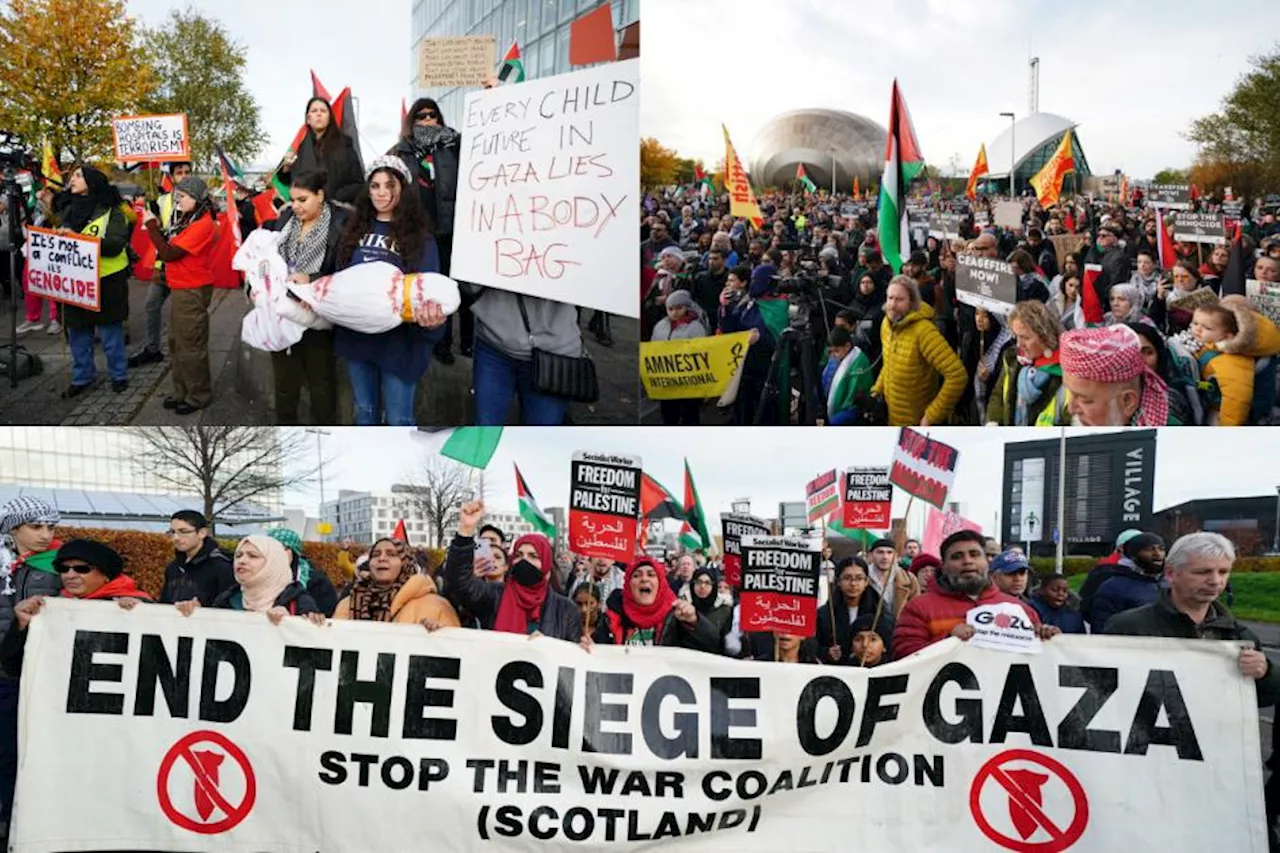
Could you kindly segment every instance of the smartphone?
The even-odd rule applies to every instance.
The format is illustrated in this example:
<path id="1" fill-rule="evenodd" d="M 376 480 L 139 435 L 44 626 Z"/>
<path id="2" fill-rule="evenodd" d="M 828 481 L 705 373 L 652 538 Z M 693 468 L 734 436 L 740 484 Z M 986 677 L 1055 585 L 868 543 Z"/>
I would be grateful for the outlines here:
<path id="1" fill-rule="evenodd" d="M 475 543 L 475 556 L 474 560 L 479 561 L 485 564 L 485 573 L 486 575 L 494 569 L 493 560 L 492 547 L 490 543 L 481 539 L 477 539 Z"/>

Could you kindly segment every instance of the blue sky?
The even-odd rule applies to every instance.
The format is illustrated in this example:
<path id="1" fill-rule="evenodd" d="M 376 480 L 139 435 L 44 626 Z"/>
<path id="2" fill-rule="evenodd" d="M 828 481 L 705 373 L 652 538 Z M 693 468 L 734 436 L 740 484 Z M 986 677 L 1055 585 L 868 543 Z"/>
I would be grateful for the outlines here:
<path id="1" fill-rule="evenodd" d="M 1082 144 L 1095 174 L 1121 169 L 1138 178 L 1149 178 L 1162 167 L 1190 165 L 1195 148 L 1180 135 L 1193 119 L 1213 111 L 1248 65 L 1248 56 L 1271 50 L 1278 43 L 1275 0 L 1239 0 L 1226 6 L 1181 0 L 1153 3 L 1134 0 L 864 0 L 858 2 L 734 0 L 645 0 L 641 133 L 711 164 L 724 155 L 718 124 L 726 123 L 741 156 L 746 156 L 757 133 L 771 117 L 788 110 L 815 107 L 850 110 L 886 124 L 892 80 L 898 77 L 926 159 L 946 171 L 953 155 L 967 175 L 979 148 L 1008 126 L 1000 111 L 1028 112 L 1028 58 L 1040 57 L 1040 109 L 1077 120 Z"/>

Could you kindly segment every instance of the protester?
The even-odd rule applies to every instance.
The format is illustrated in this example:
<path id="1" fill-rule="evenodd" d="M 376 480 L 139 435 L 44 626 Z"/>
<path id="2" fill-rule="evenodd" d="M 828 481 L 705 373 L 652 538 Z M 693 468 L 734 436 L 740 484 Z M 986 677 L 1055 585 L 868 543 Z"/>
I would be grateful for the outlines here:
<path id="1" fill-rule="evenodd" d="M 1057 323 L 1044 304 L 1036 301 L 1018 302 L 1009 314 L 1008 323 L 1017 343 L 1004 352 L 999 384 L 988 402 L 986 417 L 988 425 L 1019 426 L 1063 426 L 1070 420 L 1066 403 L 1067 393 L 1062 381 Z"/>
<path id="2" fill-rule="evenodd" d="M 1057 627 L 1065 634 L 1085 634 L 1086 630 L 1084 618 L 1069 602 L 1071 592 L 1068 580 L 1064 575 L 1054 574 L 1045 577 L 1030 598 L 1030 602 L 1043 624 Z"/>
<path id="3" fill-rule="evenodd" d="M 881 327 L 883 366 L 872 390 L 873 395 L 884 399 L 888 407 L 890 424 L 896 426 L 926 426 L 943 423 L 951 414 L 960 398 L 967 380 L 962 363 L 932 323 L 933 310 L 922 304 L 917 284 L 907 276 L 897 276 L 888 285 L 885 307 L 886 315 Z M 938 385 L 938 374 L 942 375 L 942 386 Z"/>
<path id="4" fill-rule="evenodd" d="M 172 515 L 168 534 L 173 540 L 176 556 L 165 569 L 165 580 L 159 599 L 163 603 L 170 604 L 195 599 L 203 606 L 211 606 L 218 596 L 236 584 L 231 558 L 222 550 L 212 536 L 208 520 L 199 512 L 192 510 L 181 510 Z"/>
<path id="5" fill-rule="evenodd" d="M 303 554 L 303 546 L 301 538 L 295 531 L 287 528 L 272 528 L 265 533 L 284 547 L 289 558 L 293 579 L 302 585 L 315 603 L 319 611 L 328 617 L 332 617 L 338 602 L 337 591 L 333 583 L 323 571 L 316 570 Z"/>
<path id="6" fill-rule="evenodd" d="M 873 616 L 860 615 L 849 628 L 852 636 L 850 665 L 861 667 L 874 667 L 890 659 L 892 631 L 892 621 L 878 621 Z"/>
<path id="7" fill-rule="evenodd" d="M 1126 540 L 1121 549 L 1122 555 L 1115 564 L 1101 572 L 1092 589 L 1087 610 L 1082 614 L 1089 623 L 1092 633 L 1103 633 L 1109 620 L 1118 614 L 1153 602 L 1157 597 L 1166 562 L 1164 540 L 1156 534 L 1143 532 Z"/>
<path id="8" fill-rule="evenodd" d="M 264 535 L 252 535 L 241 540 L 237 547 L 233 564 L 236 583 L 218 595 L 210 606 L 216 609 L 226 609 L 265 614 L 273 624 L 279 624 L 285 616 L 301 616 L 318 625 L 325 624 L 325 616 L 301 583 L 294 579 L 288 549 L 274 538 Z M 185 616 L 189 616 L 202 605 L 198 599 L 176 602 L 176 609 Z"/>
<path id="9" fill-rule="evenodd" d="M 1020 552 L 1010 550 L 999 554 L 994 561 L 990 562 L 989 571 L 993 584 L 1000 592 L 1025 603 L 1030 603 L 1027 593 L 1030 577 L 1030 565 L 1025 556 Z"/>
<path id="10" fill-rule="evenodd" d="M 1005 366 L 1016 358 L 1016 338 L 1004 318 L 978 307 L 973 313 L 974 327 L 978 334 L 978 353 L 973 375 L 972 391 L 980 420 L 988 424 L 999 422 L 994 417 L 1003 413 L 1001 400 L 996 399 L 997 411 L 993 413 L 990 409 L 997 389 L 1003 386 Z"/>
<path id="11" fill-rule="evenodd" d="M 920 585 L 921 593 L 926 592 L 932 586 L 942 562 L 935 555 L 923 553 L 913 559 L 908 569 L 917 579 Z"/>
<path id="12" fill-rule="evenodd" d="M 751 660 L 785 663 L 814 664 L 819 663 L 819 649 L 813 639 L 782 632 L 754 632 L 748 635 L 748 646 Z"/>
<path id="13" fill-rule="evenodd" d="M 622 587 L 625 581 L 625 571 L 619 566 L 607 558 L 596 558 L 584 559 L 586 571 L 577 584 L 590 584 L 595 586 L 602 601 L 607 600 L 614 590 Z"/>
<path id="14" fill-rule="evenodd" d="M 350 594 L 338 604 L 333 616 L 334 620 L 351 620 L 421 625 L 430 631 L 450 627 L 460 627 L 461 623 L 453 606 L 438 593 L 435 583 L 429 576 L 419 573 L 406 543 L 387 537 L 375 541 L 369 553 L 368 577 L 357 577 Z"/>
<path id="15" fill-rule="evenodd" d="M 327 99 L 313 96 L 306 105 L 306 131 L 296 153 L 291 152 L 286 156 L 277 173 L 286 185 L 290 184 L 292 176 L 323 170 L 327 177 L 325 189 L 327 198 L 347 204 L 356 203 L 362 187 L 360 160 L 353 141 L 333 124 L 332 107 Z"/>
<path id="16" fill-rule="evenodd" d="M 892 636 L 893 615 L 883 606 L 880 594 L 871 586 L 866 566 L 857 557 L 848 557 L 841 560 L 837 567 L 837 592 L 817 611 L 816 641 L 820 660 L 826 664 L 851 666 L 858 665 L 856 657 L 853 653 L 853 626 L 864 617 L 869 617 L 872 625 L 889 627 L 883 629 L 888 636 Z"/>
<path id="17" fill-rule="evenodd" d="M 365 426 L 381 424 L 404 426 L 415 424 L 415 397 L 420 378 L 427 372 L 435 343 L 443 336 L 444 314 L 437 303 L 427 302 L 412 322 L 378 334 L 367 334 L 337 326 L 334 333 L 334 352 L 347 363 L 355 404 L 355 424 Z M 412 186 L 408 170 L 398 157 L 382 156 L 373 161 L 366 173 L 366 185 L 356 198 L 355 211 L 348 219 L 338 251 L 337 269 L 341 270 L 364 263 L 377 262 L 391 263 L 405 273 L 439 272 L 439 259 L 436 244 L 416 191 L 406 191 Z"/>
<path id="18" fill-rule="evenodd" d="M 719 640 L 716 650 L 720 650 L 723 639 L 731 627 L 733 606 L 732 597 L 727 601 L 722 598 L 719 588 L 719 577 L 716 571 L 708 566 L 701 566 L 694 570 L 691 582 L 686 588 L 688 599 L 700 615 L 708 620 L 716 630 Z"/>
<path id="19" fill-rule="evenodd" d="M 602 605 L 602 596 L 600 588 L 594 583 L 588 581 L 580 584 L 575 588 L 571 596 L 574 604 L 578 607 L 582 622 L 584 636 L 590 636 L 594 631 L 600 616 Z"/>
<path id="20" fill-rule="evenodd" d="M 832 329 L 828 337 L 828 361 L 822 373 L 822 388 L 825 398 L 825 423 L 834 426 L 854 424 L 859 420 L 874 381 L 874 371 L 865 354 L 854 343 L 848 330 L 838 327 Z"/>
<path id="21" fill-rule="evenodd" d="M 531 636 L 545 636 L 576 643 L 584 636 L 580 612 L 568 598 L 551 588 L 550 578 L 554 565 L 553 551 L 547 538 L 539 534 L 527 534 L 516 539 L 508 559 L 510 567 L 506 579 L 500 583 L 486 583 L 475 578 L 471 572 L 476 530 L 484 511 L 483 501 L 470 501 L 460 506 L 457 532 L 449 548 L 444 567 L 450 597 L 458 605 L 477 617 L 484 629 Z"/>
<path id="22" fill-rule="evenodd" d="M 775 345 L 774 337 L 764 320 L 756 300 L 767 291 L 767 282 L 754 283 L 750 269 L 743 265 L 731 270 L 726 280 L 726 285 L 720 296 L 722 311 L 719 326 L 720 333 L 750 332 L 749 346 L 743 362 L 739 385 L 733 408 L 733 422 L 736 426 L 753 424 L 767 378 Z M 776 416 L 770 417 L 772 406 L 766 406 L 763 423 L 776 422 Z"/>
<path id="23" fill-rule="evenodd" d="M 1069 398 L 1068 409 L 1080 426 L 1165 426 L 1168 421 L 1169 402 L 1167 384 L 1142 360 L 1140 337 L 1125 324 L 1101 328 L 1078 329 L 1062 334 L 1059 358 Z"/>
<path id="24" fill-rule="evenodd" d="M 908 603 L 897 619 L 893 635 L 892 650 L 895 659 L 901 659 L 949 636 L 953 636 L 963 641 L 971 638 L 975 630 L 966 622 L 966 613 L 975 607 L 1001 603 L 1016 604 L 1023 609 L 1041 639 L 1047 639 L 1061 632 L 1056 627 L 1042 625 L 1034 609 L 1024 602 L 999 591 L 991 581 L 982 534 L 963 529 L 947 537 L 941 545 L 942 567 L 931 590 Z"/>
<path id="25" fill-rule="evenodd" d="M 124 325 L 129 314 L 128 287 L 130 272 L 127 250 L 132 228 L 132 211 L 102 172 L 84 164 L 72 173 L 66 190 L 55 200 L 56 214 L 63 231 L 99 238 L 98 291 L 100 307 L 97 311 L 66 303 L 61 310 L 72 358 L 71 383 L 61 395 L 65 399 L 75 398 L 90 388 L 97 378 L 94 356 L 95 340 L 101 340 L 112 390 L 120 394 L 128 388 Z"/>
<path id="26" fill-rule="evenodd" d="M 289 268 L 291 282 L 306 283 L 336 272 L 340 243 L 347 219 L 347 212 L 326 196 L 327 173 L 318 171 L 297 174 L 292 181 L 290 203 L 270 227 L 280 233 L 279 251 Z M 276 424 L 292 426 L 300 424 L 299 409 L 302 388 L 307 388 L 311 424 L 324 425 L 337 423 L 337 379 L 333 330 L 308 328 L 298 342 L 285 351 L 271 353 L 275 394 Z"/>
<path id="27" fill-rule="evenodd" d="M 1269 371 L 1261 376 L 1256 375 L 1257 360 L 1280 355 L 1280 330 L 1268 317 L 1256 310 L 1244 296 L 1224 296 L 1219 304 L 1198 306 L 1194 311 L 1191 332 L 1198 346 L 1195 356 L 1201 367 L 1201 378 L 1214 387 L 1207 413 L 1208 421 L 1214 425 L 1237 426 L 1258 422 L 1268 418 L 1276 399 L 1276 370 L 1272 361 Z"/>
<path id="28" fill-rule="evenodd" d="M 129 357 L 128 366 L 132 368 L 159 362 L 164 359 L 162 349 L 163 307 L 169 296 L 164 261 L 157 256 L 153 269 L 145 306 L 146 330 L 146 340 L 144 348 Z M 160 194 L 149 208 L 159 219 L 160 230 L 167 232 L 171 225 L 175 206 L 173 191 Z M 169 177 L 174 186 L 193 174 L 192 163 L 185 161 L 168 163 Z"/>
<path id="29" fill-rule="evenodd" d="M 718 629 L 688 601 L 679 598 L 663 577 L 660 566 L 650 558 L 642 557 L 628 567 L 623 587 L 611 594 L 606 602 L 605 618 L 600 620 L 592 637 L 584 637 L 585 645 L 590 646 L 591 642 L 608 645 L 673 646 L 714 654 L 719 653 L 721 641 Z"/>
<path id="30" fill-rule="evenodd" d="M 688 290 L 677 290 L 665 300 L 666 316 L 656 323 L 650 340 L 657 342 L 680 340 L 690 340 L 708 336 L 707 319 Z M 701 399 L 661 400 L 659 404 L 664 425 L 698 425 Z"/>
<path id="31" fill-rule="evenodd" d="M 211 198 L 203 181 L 188 175 L 174 187 L 170 225 L 162 231 L 159 220 L 144 207 L 143 221 L 158 258 L 165 266 L 165 281 L 170 303 L 169 347 L 173 393 L 164 400 L 164 407 L 185 416 L 209 405 L 213 392 L 209 363 L 209 306 L 212 300 L 213 274 L 210 259 L 218 228 Z"/>
<path id="32" fill-rule="evenodd" d="M 1166 340 L 1154 325 L 1145 322 L 1127 324 L 1140 337 L 1140 354 L 1149 368 L 1164 380 L 1168 389 L 1169 412 L 1168 419 L 1170 425 L 1200 425 L 1205 423 L 1206 415 L 1202 399 L 1197 386 L 1198 367 L 1189 351 L 1180 343 L 1172 339 Z"/>
<path id="33" fill-rule="evenodd" d="M 887 538 L 881 538 L 872 544 L 870 551 L 870 563 L 867 572 L 872 588 L 883 598 L 885 608 L 895 620 L 910 601 L 921 594 L 919 582 L 915 576 L 897 565 L 895 543 Z"/>

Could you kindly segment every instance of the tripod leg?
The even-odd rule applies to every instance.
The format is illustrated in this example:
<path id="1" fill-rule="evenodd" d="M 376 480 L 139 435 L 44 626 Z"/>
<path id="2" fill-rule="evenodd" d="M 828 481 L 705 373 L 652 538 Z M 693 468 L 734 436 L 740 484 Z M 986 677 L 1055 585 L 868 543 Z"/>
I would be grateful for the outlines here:
<path id="1" fill-rule="evenodd" d="M 802 398 L 800 416 L 800 423 L 810 427 L 816 423 L 816 410 L 817 402 L 820 398 L 813 359 L 814 355 L 814 342 L 812 336 L 806 332 L 799 341 L 799 348 L 801 363 Z"/>
<path id="2" fill-rule="evenodd" d="M 769 365 L 765 383 L 752 420 L 752 425 L 761 425 L 770 397 L 778 395 L 779 391 L 777 372 L 784 349 L 788 342 L 788 336 L 785 331 L 780 337 L 776 346 Z"/>

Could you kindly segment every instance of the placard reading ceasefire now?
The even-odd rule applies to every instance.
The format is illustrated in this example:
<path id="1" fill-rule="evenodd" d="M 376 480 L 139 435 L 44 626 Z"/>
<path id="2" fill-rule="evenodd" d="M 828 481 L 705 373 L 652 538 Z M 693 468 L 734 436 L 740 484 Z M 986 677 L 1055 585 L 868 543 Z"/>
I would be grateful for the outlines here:
<path id="1" fill-rule="evenodd" d="M 634 259 L 639 222 L 638 187 L 639 60 L 601 65 L 572 73 L 469 94 L 461 127 L 463 136 L 455 224 L 452 274 L 458 279 L 632 317 L 639 317 L 639 268 Z"/>

